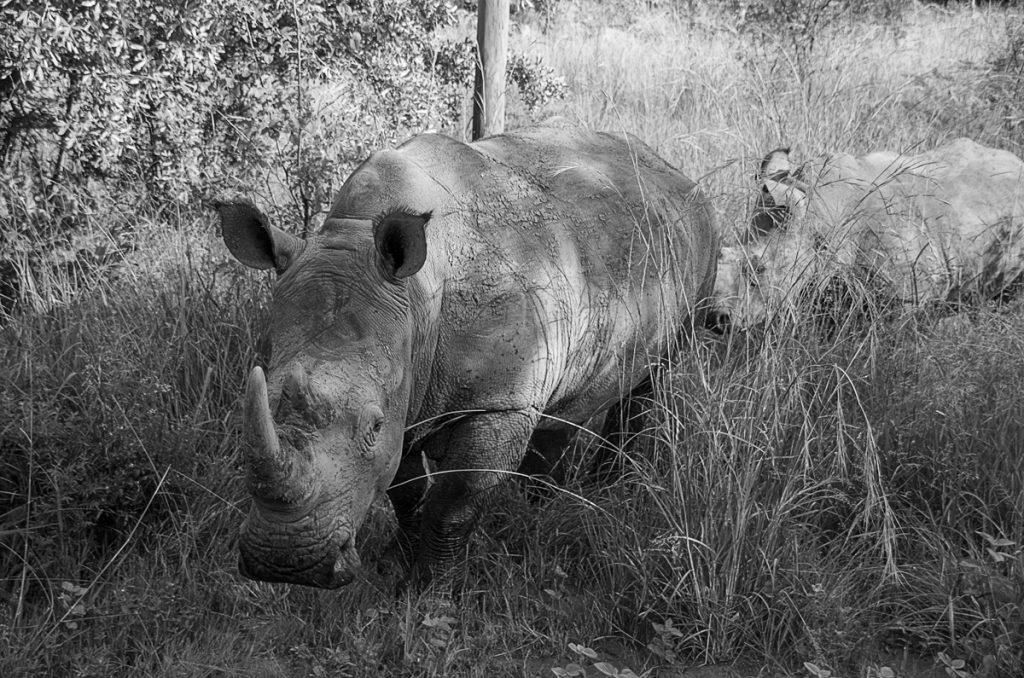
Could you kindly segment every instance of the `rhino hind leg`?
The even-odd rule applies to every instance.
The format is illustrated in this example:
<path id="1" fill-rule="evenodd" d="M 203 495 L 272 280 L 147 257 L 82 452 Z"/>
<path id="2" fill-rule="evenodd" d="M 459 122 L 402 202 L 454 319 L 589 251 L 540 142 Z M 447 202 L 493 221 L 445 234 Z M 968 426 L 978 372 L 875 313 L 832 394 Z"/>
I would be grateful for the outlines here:
<path id="1" fill-rule="evenodd" d="M 649 375 L 629 393 L 608 410 L 600 435 L 600 441 L 591 463 L 587 476 L 590 481 L 600 485 L 611 484 L 621 477 L 627 468 L 627 457 L 625 450 L 635 439 L 642 435 L 646 424 L 646 415 L 653 392 L 653 381 Z"/>
<path id="2" fill-rule="evenodd" d="M 432 582 L 444 589 L 453 589 L 463 571 L 463 561 L 470 534 L 496 488 L 518 469 L 525 455 L 530 438 L 539 418 L 536 410 L 485 413 L 469 417 L 434 435 L 424 443 L 424 452 L 439 464 L 436 479 L 427 492 L 423 505 L 421 535 L 413 579 L 421 587 Z"/>

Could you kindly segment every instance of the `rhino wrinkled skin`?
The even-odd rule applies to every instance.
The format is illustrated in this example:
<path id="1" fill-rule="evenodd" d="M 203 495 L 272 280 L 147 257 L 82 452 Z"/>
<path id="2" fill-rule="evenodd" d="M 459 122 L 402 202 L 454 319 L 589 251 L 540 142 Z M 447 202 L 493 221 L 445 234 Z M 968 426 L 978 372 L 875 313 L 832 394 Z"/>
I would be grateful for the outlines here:
<path id="1" fill-rule="evenodd" d="M 758 178 L 761 189 L 749 227 L 737 245 L 722 248 L 714 296 L 716 312 L 735 328 L 746 329 L 793 310 L 815 285 L 823 289 L 834 276 L 859 275 L 909 307 L 968 298 L 984 299 L 1005 297 L 1015 290 L 1024 271 L 1024 162 L 1007 151 L 988 148 L 967 139 L 959 139 L 934 150 L 911 156 L 880 152 L 858 157 L 842 154 L 824 156 L 797 168 L 790 160 L 788 149 L 777 149 L 764 158 Z"/>
<path id="2" fill-rule="evenodd" d="M 271 304 L 272 354 L 266 375 L 258 366 L 250 373 L 244 405 L 244 447 L 253 505 L 239 538 L 241 573 L 252 578 L 333 588 L 351 582 L 360 566 L 355 537 L 376 494 L 387 491 L 399 523 L 398 545 L 412 560 L 416 579 L 427 581 L 450 571 L 493 487 L 521 464 L 531 438 L 537 447 L 566 439 L 567 423 L 583 423 L 642 384 L 679 334 L 698 319 L 714 285 L 717 245 L 708 203 L 694 184 L 634 137 L 559 129 L 534 129 L 465 144 L 440 135 L 426 134 L 368 158 L 345 182 L 319 232 L 304 241 L 271 226 L 265 216 L 245 200 L 218 204 L 225 243 L 242 264 L 278 272 Z M 424 455 L 435 469 L 428 481 L 424 474 Z"/>

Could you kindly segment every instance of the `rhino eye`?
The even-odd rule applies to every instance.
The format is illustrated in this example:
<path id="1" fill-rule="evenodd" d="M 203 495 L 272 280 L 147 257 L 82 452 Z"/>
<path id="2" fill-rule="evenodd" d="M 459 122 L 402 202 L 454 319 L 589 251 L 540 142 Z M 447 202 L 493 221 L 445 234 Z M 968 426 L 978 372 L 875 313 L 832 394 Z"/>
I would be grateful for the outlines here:
<path id="1" fill-rule="evenodd" d="M 384 415 L 381 409 L 376 405 L 371 404 L 364 407 L 360 417 L 360 429 L 362 433 L 362 441 L 365 450 L 369 451 L 369 449 L 374 447 L 377 443 L 379 435 L 383 428 L 384 420 Z"/>

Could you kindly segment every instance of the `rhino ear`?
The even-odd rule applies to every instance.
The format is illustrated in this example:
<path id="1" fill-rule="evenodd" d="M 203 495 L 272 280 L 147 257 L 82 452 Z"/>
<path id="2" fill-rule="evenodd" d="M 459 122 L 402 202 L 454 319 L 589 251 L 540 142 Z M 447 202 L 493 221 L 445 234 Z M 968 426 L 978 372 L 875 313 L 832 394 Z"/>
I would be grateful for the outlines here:
<path id="1" fill-rule="evenodd" d="M 279 273 L 283 272 L 304 246 L 303 240 L 270 225 L 268 217 L 249 202 L 242 200 L 218 201 L 215 205 L 220 217 L 224 242 L 234 257 L 247 266 L 263 270 L 273 268 Z"/>
<path id="2" fill-rule="evenodd" d="M 797 212 L 805 205 L 809 189 L 804 177 L 804 167 L 793 164 L 790 156 L 791 150 L 788 146 L 770 151 L 762 161 L 756 178 L 760 186 L 767 203 L 773 206 L 784 207 Z"/>
<path id="3" fill-rule="evenodd" d="M 379 262 L 382 270 L 389 278 L 402 279 L 413 275 L 424 265 L 427 252 L 425 227 L 431 216 L 430 212 L 418 214 L 399 208 L 378 215 L 373 222 L 373 234 Z"/>
<path id="4" fill-rule="evenodd" d="M 771 151 L 763 158 L 758 171 L 755 177 L 758 182 L 762 182 L 766 178 L 781 172 L 788 172 L 792 170 L 792 164 L 789 156 L 791 151 L 791 147 L 781 147 Z"/>

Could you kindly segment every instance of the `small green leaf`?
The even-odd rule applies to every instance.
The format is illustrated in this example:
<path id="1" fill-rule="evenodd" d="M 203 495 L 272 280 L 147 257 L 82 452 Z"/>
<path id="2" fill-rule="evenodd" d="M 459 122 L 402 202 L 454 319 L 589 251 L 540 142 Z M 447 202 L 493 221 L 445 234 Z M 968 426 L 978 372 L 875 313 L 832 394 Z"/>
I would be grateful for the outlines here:
<path id="1" fill-rule="evenodd" d="M 805 662 L 804 665 L 807 670 L 816 678 L 829 678 L 833 674 L 830 670 L 822 668 L 811 662 Z"/>
<path id="2" fill-rule="evenodd" d="M 574 643 L 570 643 L 569 646 L 573 651 L 595 660 L 598 656 L 597 652 L 590 648 L 586 646 L 580 645 Z"/>

